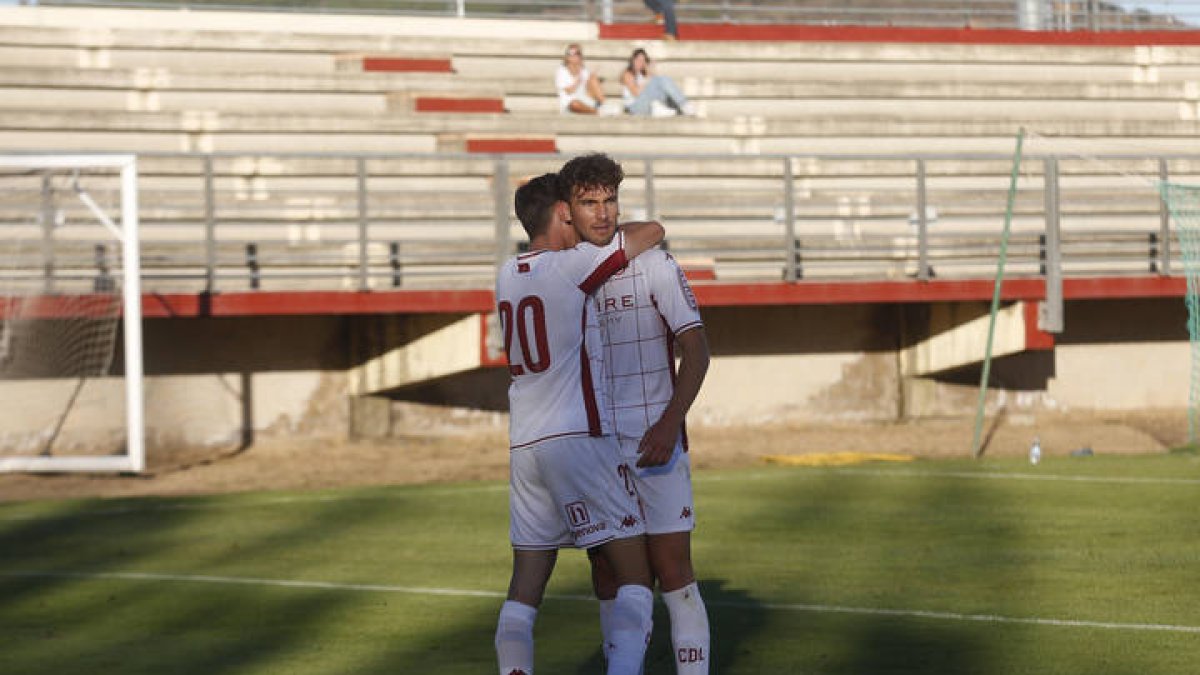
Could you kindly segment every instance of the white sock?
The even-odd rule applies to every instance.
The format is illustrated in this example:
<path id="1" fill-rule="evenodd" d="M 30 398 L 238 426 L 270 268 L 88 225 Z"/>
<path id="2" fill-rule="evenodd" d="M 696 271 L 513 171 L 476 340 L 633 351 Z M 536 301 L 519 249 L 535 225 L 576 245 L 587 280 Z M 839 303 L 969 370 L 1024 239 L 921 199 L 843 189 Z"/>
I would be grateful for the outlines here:
<path id="1" fill-rule="evenodd" d="M 534 650 L 533 627 L 537 612 L 537 608 L 514 601 L 506 601 L 502 606 L 497 625 L 495 643 L 500 675 L 533 675 Z"/>
<path id="2" fill-rule="evenodd" d="M 697 584 L 694 582 L 673 592 L 662 593 L 662 597 L 669 613 L 677 675 L 706 675 L 709 671 L 710 649 L 710 628 L 705 606 L 699 592 Z"/>
<path id="3" fill-rule="evenodd" d="M 611 613 L 611 640 L 613 647 L 608 656 L 607 675 L 638 675 L 641 670 L 652 627 L 653 593 L 649 588 L 637 585 L 627 585 L 619 587 Z"/>
<path id="4" fill-rule="evenodd" d="M 612 613 L 615 602 L 615 599 L 599 600 L 599 608 L 600 624 L 602 635 L 602 652 L 607 663 L 608 659 L 614 645 L 612 638 Z"/>

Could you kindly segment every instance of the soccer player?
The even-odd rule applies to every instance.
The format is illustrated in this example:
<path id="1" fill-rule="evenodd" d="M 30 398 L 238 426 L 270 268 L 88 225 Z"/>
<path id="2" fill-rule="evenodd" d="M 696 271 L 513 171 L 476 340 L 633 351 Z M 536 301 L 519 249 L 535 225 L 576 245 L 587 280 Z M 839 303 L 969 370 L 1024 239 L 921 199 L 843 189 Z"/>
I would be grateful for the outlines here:
<path id="1" fill-rule="evenodd" d="M 561 546 L 588 548 L 611 567 L 617 588 L 612 613 L 613 648 L 607 673 L 635 675 L 640 671 L 651 628 L 653 595 L 642 520 L 627 466 L 621 461 L 607 406 L 598 318 L 590 295 L 611 275 L 664 238 L 662 226 L 655 222 L 631 223 L 602 247 L 581 242 L 566 216 L 555 174 L 546 174 L 530 181 L 515 192 L 515 210 L 530 239 L 530 252 L 507 259 L 497 274 L 496 297 L 510 373 L 510 538 L 513 550 L 513 568 L 507 599 L 500 611 L 495 638 L 500 675 L 531 675 L 533 671 L 533 624 Z"/>
<path id="2" fill-rule="evenodd" d="M 624 459 L 638 468 L 632 474 L 646 517 L 649 561 L 669 614 L 676 672 L 682 675 L 709 673 L 710 633 L 707 612 L 695 580 L 690 551 L 690 533 L 695 523 L 684 417 L 699 392 L 710 362 L 707 340 L 694 295 L 679 266 L 667 252 L 656 248 L 638 257 L 604 283 L 597 294 L 616 431 Z M 561 198 L 567 202 L 572 223 L 584 240 L 603 247 L 618 238 L 619 187 L 624 175 L 620 165 L 604 154 L 592 154 L 571 159 L 560 169 Z M 601 603 L 601 623 L 606 654 L 611 652 L 615 590 L 613 571 L 601 556 L 592 555 L 594 588 Z M 679 372 L 675 372 L 674 347 L 677 343 L 681 356 Z"/>

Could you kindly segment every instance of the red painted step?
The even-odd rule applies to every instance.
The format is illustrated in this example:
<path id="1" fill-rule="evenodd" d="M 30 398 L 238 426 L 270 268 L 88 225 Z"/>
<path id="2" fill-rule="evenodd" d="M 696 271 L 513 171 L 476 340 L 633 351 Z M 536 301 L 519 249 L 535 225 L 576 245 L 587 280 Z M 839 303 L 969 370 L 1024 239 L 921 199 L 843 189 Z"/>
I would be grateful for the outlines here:
<path id="1" fill-rule="evenodd" d="M 421 56 L 362 56 L 362 71 L 367 72 L 454 72 L 454 65 L 449 58 L 421 58 Z"/>
<path id="2" fill-rule="evenodd" d="M 681 41 L 778 41 L 991 44 L 1067 45 L 1078 46 L 1196 45 L 1200 45 L 1200 30 L 1101 31 L 1030 31 L 1011 29 L 991 29 L 866 26 L 824 26 L 801 24 L 764 25 L 754 24 L 681 24 L 678 29 Z M 657 39 L 662 38 L 662 27 L 651 23 L 599 24 L 600 39 L 624 40 Z"/>
<path id="3" fill-rule="evenodd" d="M 503 98 L 481 97 L 427 96 L 423 95 L 415 98 L 413 106 L 416 112 L 492 113 L 506 113 Z"/>
<path id="4" fill-rule="evenodd" d="M 467 138 L 466 143 L 466 152 L 471 153 L 558 153 L 555 137 L 534 137 L 532 138 Z"/>

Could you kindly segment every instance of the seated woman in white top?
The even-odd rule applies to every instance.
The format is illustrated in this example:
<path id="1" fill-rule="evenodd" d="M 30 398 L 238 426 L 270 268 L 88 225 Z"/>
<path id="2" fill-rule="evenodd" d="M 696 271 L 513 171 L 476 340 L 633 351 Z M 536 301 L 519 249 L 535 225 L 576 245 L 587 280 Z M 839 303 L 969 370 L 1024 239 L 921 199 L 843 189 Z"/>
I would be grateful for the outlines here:
<path id="1" fill-rule="evenodd" d="M 652 74 L 649 56 L 644 49 L 638 48 L 632 53 L 627 66 L 621 76 L 624 106 L 627 112 L 634 115 L 650 115 L 655 112 L 655 102 L 686 115 L 694 115 L 695 111 L 677 84 L 669 77 Z"/>
<path id="2" fill-rule="evenodd" d="M 564 113 L 597 114 L 605 99 L 599 79 L 585 67 L 580 44 L 569 44 L 562 63 L 557 70 L 555 79 L 560 111 Z"/>

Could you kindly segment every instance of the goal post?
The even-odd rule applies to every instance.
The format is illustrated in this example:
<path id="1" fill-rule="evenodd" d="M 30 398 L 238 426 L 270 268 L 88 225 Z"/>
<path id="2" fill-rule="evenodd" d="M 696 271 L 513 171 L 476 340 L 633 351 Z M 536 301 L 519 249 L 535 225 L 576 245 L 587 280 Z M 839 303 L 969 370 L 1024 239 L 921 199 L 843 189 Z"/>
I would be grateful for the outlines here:
<path id="1" fill-rule="evenodd" d="M 6 230 L 0 238 L 0 396 L 12 402 L 0 423 L 0 472 L 141 472 L 145 467 L 145 446 L 140 253 L 137 160 L 132 154 L 0 155 L 0 227 Z M 113 375 L 117 335 L 121 338 L 123 372 Z M 115 261 L 109 264 L 108 248 L 116 249 Z"/>

